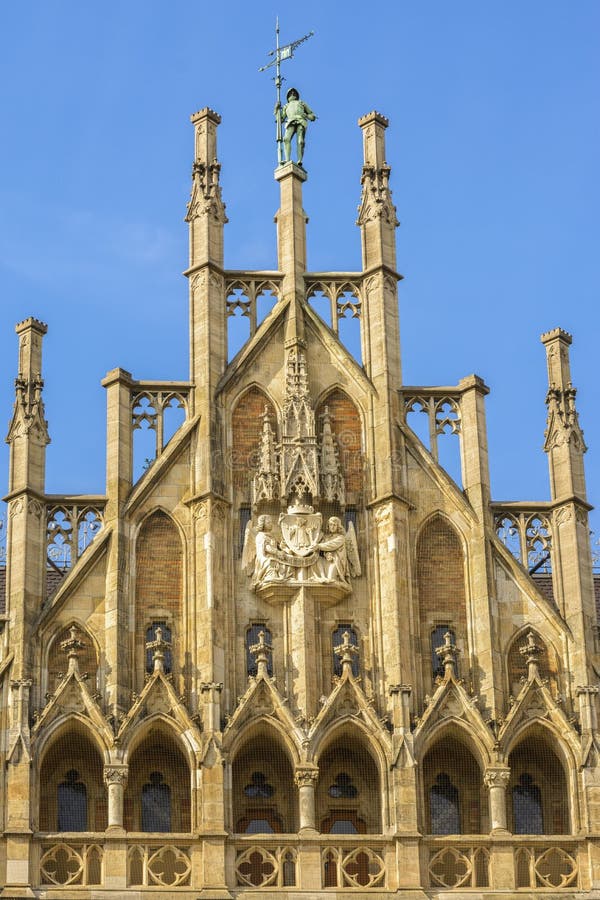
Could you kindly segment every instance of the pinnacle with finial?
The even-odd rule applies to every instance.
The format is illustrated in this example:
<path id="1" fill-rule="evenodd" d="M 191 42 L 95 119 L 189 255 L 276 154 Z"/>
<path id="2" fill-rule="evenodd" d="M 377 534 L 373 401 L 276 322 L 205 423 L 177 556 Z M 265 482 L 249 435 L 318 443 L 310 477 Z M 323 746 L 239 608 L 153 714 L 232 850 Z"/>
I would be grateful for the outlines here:
<path id="1" fill-rule="evenodd" d="M 519 652 L 522 655 L 527 666 L 528 674 L 528 680 L 532 680 L 539 675 L 538 661 L 543 649 L 536 643 L 533 631 L 531 629 L 527 632 L 526 639 L 526 643 L 519 647 Z"/>
<path id="2" fill-rule="evenodd" d="M 257 668 L 257 676 L 268 677 L 268 669 L 269 657 L 272 651 L 272 646 L 267 642 L 265 633 L 262 629 L 258 634 L 258 642 L 249 647 L 249 652 L 253 655 Z"/>
<path id="3" fill-rule="evenodd" d="M 346 674 L 351 677 L 352 673 L 353 658 L 359 654 L 359 650 L 351 641 L 349 632 L 345 631 L 342 636 L 342 643 L 333 648 L 334 653 L 340 658 L 342 670 L 342 676 Z"/>
<path id="4" fill-rule="evenodd" d="M 456 674 L 456 659 L 458 651 L 451 632 L 447 631 L 443 636 L 444 642 L 440 647 L 435 648 L 435 652 L 444 667 L 444 679 L 447 680 Z"/>
<path id="5" fill-rule="evenodd" d="M 155 640 L 146 642 L 145 646 L 147 650 L 152 652 L 153 664 L 153 669 L 154 673 L 158 672 L 165 673 L 164 662 L 166 653 L 171 647 L 171 642 L 163 639 L 163 629 L 158 625 L 155 630 Z"/>
<path id="6" fill-rule="evenodd" d="M 62 651 L 67 654 L 69 672 L 78 671 L 78 659 L 80 651 L 86 647 L 86 644 L 77 637 L 77 631 L 74 625 L 69 629 L 69 637 L 60 644 Z"/>

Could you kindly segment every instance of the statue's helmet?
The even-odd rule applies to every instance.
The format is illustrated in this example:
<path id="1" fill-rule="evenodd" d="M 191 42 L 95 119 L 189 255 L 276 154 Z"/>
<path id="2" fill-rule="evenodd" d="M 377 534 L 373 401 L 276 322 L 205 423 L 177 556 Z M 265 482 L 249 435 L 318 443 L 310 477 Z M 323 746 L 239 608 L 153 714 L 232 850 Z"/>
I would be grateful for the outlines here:
<path id="1" fill-rule="evenodd" d="M 293 87 L 291 87 L 287 92 L 286 96 L 286 100 L 289 102 L 293 95 L 293 97 L 297 100 L 301 99 L 297 89 Z"/>

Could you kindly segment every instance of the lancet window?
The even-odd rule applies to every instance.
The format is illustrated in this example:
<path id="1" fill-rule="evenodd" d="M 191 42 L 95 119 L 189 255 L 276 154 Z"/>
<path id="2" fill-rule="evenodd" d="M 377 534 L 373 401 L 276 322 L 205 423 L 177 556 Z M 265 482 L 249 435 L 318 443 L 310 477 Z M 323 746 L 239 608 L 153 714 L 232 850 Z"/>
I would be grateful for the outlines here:
<path id="1" fill-rule="evenodd" d="M 457 834 L 461 833 L 459 793 L 447 773 L 439 773 L 435 782 L 430 789 L 429 794 L 431 829 L 431 834 Z"/>
<path id="2" fill-rule="evenodd" d="M 521 773 L 518 784 L 513 786 L 512 794 L 514 825 L 514 834 L 544 834 L 543 809 L 540 789 L 535 783 L 530 773 Z"/>

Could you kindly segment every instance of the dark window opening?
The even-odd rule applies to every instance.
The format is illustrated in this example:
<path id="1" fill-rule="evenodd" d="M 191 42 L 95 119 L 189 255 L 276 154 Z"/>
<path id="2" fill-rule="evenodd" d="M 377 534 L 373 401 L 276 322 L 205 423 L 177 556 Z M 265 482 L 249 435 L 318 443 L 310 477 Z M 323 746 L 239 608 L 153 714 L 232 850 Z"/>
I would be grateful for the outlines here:
<path id="1" fill-rule="evenodd" d="M 540 788 L 535 784 L 531 775 L 524 773 L 520 775 L 519 784 L 514 786 L 512 792 L 514 823 L 514 834 L 544 834 L 543 812 Z"/>
<path id="2" fill-rule="evenodd" d="M 65 780 L 58 785 L 58 832 L 64 832 L 87 831 L 87 790 L 85 784 L 81 783 L 79 773 L 73 769 L 66 773 Z"/>
<path id="3" fill-rule="evenodd" d="M 453 785 L 449 776 L 444 773 L 439 773 L 436 782 L 430 789 L 430 802 L 431 834 L 461 834 L 459 795 L 458 789 Z"/>
<path id="4" fill-rule="evenodd" d="M 142 786 L 142 813 L 141 830 L 145 832 L 171 832 L 171 791 L 169 786 L 163 782 L 163 775 L 159 772 L 152 772 L 149 777 L 149 783 Z"/>

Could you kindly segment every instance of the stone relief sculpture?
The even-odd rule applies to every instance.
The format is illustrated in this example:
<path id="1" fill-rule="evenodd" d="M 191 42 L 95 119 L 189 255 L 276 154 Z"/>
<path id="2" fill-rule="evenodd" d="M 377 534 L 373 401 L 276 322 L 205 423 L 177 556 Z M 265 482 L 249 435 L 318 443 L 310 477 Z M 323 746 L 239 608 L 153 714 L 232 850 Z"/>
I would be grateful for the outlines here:
<path id="1" fill-rule="evenodd" d="M 315 512 L 313 507 L 297 501 L 278 517 L 278 538 L 274 536 L 273 518 L 269 515 L 260 515 L 254 524 L 251 520 L 246 527 L 242 559 L 243 572 L 252 577 L 252 586 L 256 588 L 273 582 L 305 584 L 340 584 L 349 588 L 351 578 L 360 576 L 361 570 L 355 531 L 352 523 L 345 529 L 339 517 L 329 517 L 324 533 L 321 512 Z"/>

